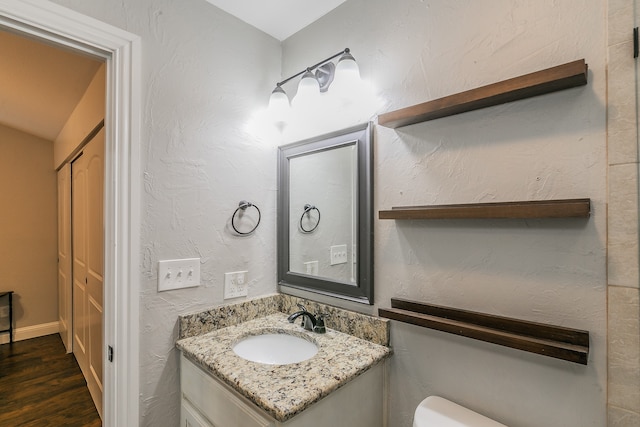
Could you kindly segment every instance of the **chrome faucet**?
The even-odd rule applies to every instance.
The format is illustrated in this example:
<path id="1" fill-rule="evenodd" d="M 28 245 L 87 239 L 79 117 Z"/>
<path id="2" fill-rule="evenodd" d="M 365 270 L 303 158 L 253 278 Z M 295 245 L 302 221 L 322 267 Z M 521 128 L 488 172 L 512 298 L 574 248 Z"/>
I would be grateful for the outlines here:
<path id="1" fill-rule="evenodd" d="M 329 315 L 323 314 L 319 314 L 315 316 L 307 311 L 306 307 L 303 304 L 299 303 L 297 305 L 300 309 L 300 310 L 288 316 L 288 322 L 293 323 L 298 317 L 302 317 L 302 321 L 301 326 L 306 330 L 312 331 L 318 333 L 325 333 L 326 331 L 324 320 Z"/>

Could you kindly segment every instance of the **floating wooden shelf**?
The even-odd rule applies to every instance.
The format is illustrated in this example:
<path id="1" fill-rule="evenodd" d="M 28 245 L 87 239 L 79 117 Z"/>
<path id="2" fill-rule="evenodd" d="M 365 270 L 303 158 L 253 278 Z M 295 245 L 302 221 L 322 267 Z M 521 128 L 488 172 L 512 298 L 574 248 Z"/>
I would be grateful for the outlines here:
<path id="1" fill-rule="evenodd" d="M 378 120 L 379 125 L 391 128 L 396 128 L 483 108 L 562 90 L 587 84 L 587 73 L 588 67 L 584 59 L 565 64 L 485 86 L 452 95 L 379 115 Z"/>
<path id="2" fill-rule="evenodd" d="M 582 199 L 550 200 L 546 201 L 528 201 L 493 203 L 463 204 L 423 206 L 394 207 L 390 210 L 379 210 L 379 219 L 411 220 L 416 219 L 516 219 L 553 218 L 588 218 L 590 214 L 590 199 L 584 198 Z"/>
<path id="3" fill-rule="evenodd" d="M 379 315 L 382 317 L 483 341 L 585 365 L 587 365 L 589 349 L 589 332 L 585 331 L 526 321 L 423 303 L 397 298 L 391 298 L 392 309 L 379 308 Z"/>

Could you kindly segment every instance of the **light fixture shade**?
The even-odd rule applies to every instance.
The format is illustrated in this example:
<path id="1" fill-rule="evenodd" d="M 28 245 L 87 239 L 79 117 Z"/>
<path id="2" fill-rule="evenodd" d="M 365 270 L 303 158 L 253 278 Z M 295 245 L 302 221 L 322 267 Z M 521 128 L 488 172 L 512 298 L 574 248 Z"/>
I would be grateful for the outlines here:
<path id="1" fill-rule="evenodd" d="M 269 101 L 268 110 L 272 120 L 276 123 L 280 123 L 288 121 L 290 113 L 290 105 L 288 97 L 283 89 L 278 85 L 272 92 Z"/>
<path id="2" fill-rule="evenodd" d="M 336 74 L 335 79 L 346 79 L 350 80 L 355 79 L 360 80 L 360 75 L 359 68 L 353 56 L 349 52 L 345 52 L 340 58 L 336 67 Z"/>
<path id="3" fill-rule="evenodd" d="M 334 80 L 332 84 L 331 90 L 336 98 L 342 100 L 342 102 L 353 102 L 358 96 L 362 82 L 360 78 L 359 68 L 354 58 L 349 52 L 345 52 L 341 57 L 336 67 Z"/>
<path id="4" fill-rule="evenodd" d="M 303 75 L 300 81 L 296 95 L 292 102 L 294 107 L 308 105 L 310 105 L 318 99 L 320 95 L 320 86 L 315 76 L 311 71 L 306 71 Z"/>

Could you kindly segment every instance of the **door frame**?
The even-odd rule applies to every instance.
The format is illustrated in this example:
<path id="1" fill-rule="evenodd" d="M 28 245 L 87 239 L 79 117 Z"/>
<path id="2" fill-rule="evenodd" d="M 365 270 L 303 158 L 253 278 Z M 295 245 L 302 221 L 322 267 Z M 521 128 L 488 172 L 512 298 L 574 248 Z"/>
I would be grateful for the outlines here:
<path id="1" fill-rule="evenodd" d="M 105 209 L 104 216 L 105 238 L 105 259 L 104 372 L 103 423 L 105 427 L 134 426 L 139 424 L 139 318 L 140 194 L 141 172 L 140 162 L 141 42 L 138 36 L 48 1 L 36 0 L 0 0 L 0 27 L 52 43 L 106 59 L 107 77 L 105 131 Z M 108 346 L 113 347 L 113 362 L 108 361 Z"/>

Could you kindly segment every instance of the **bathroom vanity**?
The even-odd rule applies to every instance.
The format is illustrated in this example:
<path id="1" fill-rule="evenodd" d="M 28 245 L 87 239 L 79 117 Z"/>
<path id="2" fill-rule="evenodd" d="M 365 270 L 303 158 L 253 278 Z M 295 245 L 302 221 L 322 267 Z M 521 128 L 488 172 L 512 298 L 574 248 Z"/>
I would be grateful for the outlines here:
<path id="1" fill-rule="evenodd" d="M 289 323 L 285 312 L 276 312 L 263 316 L 260 312 L 252 319 L 179 340 L 176 345 L 182 352 L 180 361 L 181 383 L 181 426 L 250 427 L 266 426 L 309 427 L 336 425 L 383 427 L 386 419 L 385 392 L 386 359 L 392 354 L 389 347 L 332 329 L 330 323 L 325 335 L 303 330 L 299 322 Z M 233 347 L 248 337 L 265 334 L 283 334 L 297 336 L 316 344 L 317 354 L 300 362 L 285 364 L 269 364 L 246 360 L 234 352 Z M 370 318 L 372 322 L 386 326 L 381 319 Z M 234 307 L 233 312 L 241 311 Z M 214 315 L 210 317 L 227 318 Z"/>
<path id="2" fill-rule="evenodd" d="M 310 406 L 299 414 L 286 421 L 279 421 L 248 399 L 217 378 L 199 367 L 182 355 L 181 360 L 181 427 L 222 427 L 226 426 L 259 427 L 320 427 L 345 425 L 368 427 L 383 426 L 383 365 L 376 366 L 318 402 Z"/>

